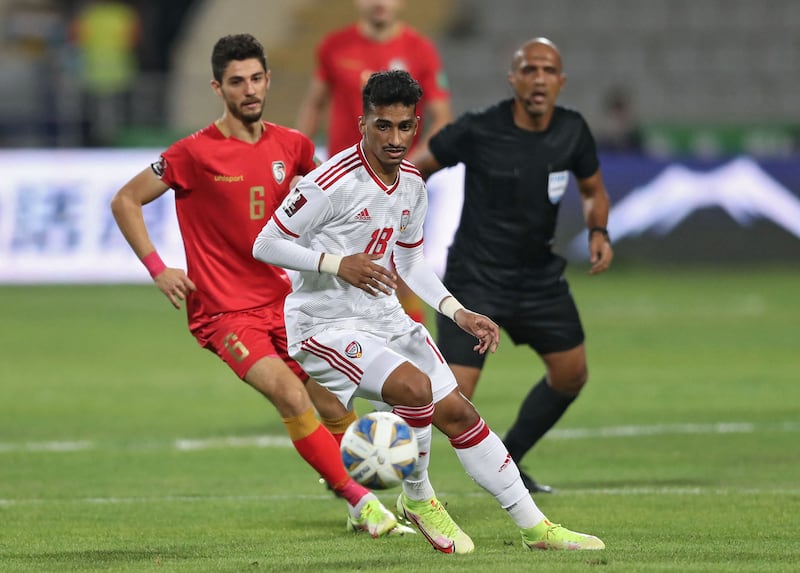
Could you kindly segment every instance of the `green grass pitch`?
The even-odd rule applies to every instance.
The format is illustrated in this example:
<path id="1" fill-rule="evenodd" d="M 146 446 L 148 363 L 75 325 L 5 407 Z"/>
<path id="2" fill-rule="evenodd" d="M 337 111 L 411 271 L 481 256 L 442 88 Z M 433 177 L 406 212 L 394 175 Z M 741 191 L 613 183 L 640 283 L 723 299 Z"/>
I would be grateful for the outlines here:
<path id="1" fill-rule="evenodd" d="M 377 540 L 346 533 L 344 502 L 332 497 L 289 446 L 275 410 L 193 341 L 184 320 L 153 286 L 14 286 L 0 289 L 0 572 L 122 571 L 331 571 L 464 572 L 468 571 L 625 572 L 788 572 L 800 569 L 800 272 L 781 267 L 631 269 L 621 265 L 603 276 L 589 277 L 575 264 L 569 277 L 586 326 L 591 383 L 554 430 L 522 463 L 538 480 L 555 485 L 559 492 L 535 498 L 550 519 L 603 538 L 608 549 L 595 553 L 528 552 L 521 547 L 517 530 L 499 506 L 464 474 L 448 443 L 438 434 L 434 440 L 431 475 L 439 496 L 477 545 L 474 555 L 449 556 L 436 553 L 419 535 Z M 486 420 L 502 437 L 522 398 L 543 371 L 535 355 L 504 340 L 496 356 L 491 357 L 474 400 Z M 378 492 L 391 507 L 397 491 Z"/>

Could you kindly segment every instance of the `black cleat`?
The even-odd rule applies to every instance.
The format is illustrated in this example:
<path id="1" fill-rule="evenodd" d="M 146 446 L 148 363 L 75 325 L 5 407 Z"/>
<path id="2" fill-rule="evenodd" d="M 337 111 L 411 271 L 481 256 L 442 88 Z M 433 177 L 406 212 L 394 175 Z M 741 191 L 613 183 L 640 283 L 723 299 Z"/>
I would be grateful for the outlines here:
<path id="1" fill-rule="evenodd" d="M 542 493 L 553 493 L 553 489 L 551 486 L 537 483 L 536 481 L 527 474 L 524 471 L 520 470 L 520 476 L 524 485 L 528 489 L 531 494 Z"/>

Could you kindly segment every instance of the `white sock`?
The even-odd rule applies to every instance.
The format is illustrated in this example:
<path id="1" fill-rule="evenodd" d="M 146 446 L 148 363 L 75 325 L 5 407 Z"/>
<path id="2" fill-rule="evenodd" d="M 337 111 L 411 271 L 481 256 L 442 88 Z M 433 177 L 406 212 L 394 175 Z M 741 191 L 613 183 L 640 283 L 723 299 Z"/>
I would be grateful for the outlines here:
<path id="1" fill-rule="evenodd" d="M 408 422 L 417 439 L 419 451 L 419 457 L 415 469 L 403 482 L 402 486 L 403 492 L 409 499 L 419 501 L 430 499 L 435 493 L 430 483 L 428 474 L 429 460 L 432 438 L 432 427 L 431 422 L 433 414 L 433 403 L 417 408 L 396 406 L 393 411 Z"/>
<path id="2" fill-rule="evenodd" d="M 428 470 L 430 449 L 432 440 L 432 426 L 430 425 L 423 428 L 412 428 L 417 438 L 420 455 L 414 471 L 403 481 L 402 488 L 404 493 L 409 499 L 419 501 L 429 499 L 435 495 L 434 490 L 429 480 Z"/>
<path id="3" fill-rule="evenodd" d="M 544 519 L 544 515 L 535 503 L 520 479 L 519 470 L 499 437 L 480 419 L 476 424 L 460 435 L 450 440 L 454 447 L 457 456 L 468 474 L 473 480 L 495 497 L 502 507 L 508 511 L 510 516 L 521 529 L 531 527 Z"/>

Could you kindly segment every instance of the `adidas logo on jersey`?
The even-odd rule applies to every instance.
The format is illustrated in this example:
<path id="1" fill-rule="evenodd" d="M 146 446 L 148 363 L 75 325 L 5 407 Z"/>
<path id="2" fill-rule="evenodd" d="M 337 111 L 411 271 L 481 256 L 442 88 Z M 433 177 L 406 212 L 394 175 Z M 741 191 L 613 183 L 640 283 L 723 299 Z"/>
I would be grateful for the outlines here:
<path id="1" fill-rule="evenodd" d="M 357 221 L 362 221 L 366 222 L 371 221 L 371 217 L 367 209 L 367 208 L 362 209 L 359 213 L 355 215 L 354 219 Z"/>

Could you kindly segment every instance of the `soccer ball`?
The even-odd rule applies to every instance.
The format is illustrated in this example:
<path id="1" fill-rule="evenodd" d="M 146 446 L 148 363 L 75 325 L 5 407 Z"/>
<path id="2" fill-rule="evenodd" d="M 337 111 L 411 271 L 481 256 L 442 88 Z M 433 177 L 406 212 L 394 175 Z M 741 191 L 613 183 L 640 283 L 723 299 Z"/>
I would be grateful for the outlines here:
<path id="1" fill-rule="evenodd" d="M 401 417 L 389 412 L 371 412 L 361 417 L 347 428 L 341 442 L 341 454 L 344 465 L 351 477 L 359 483 L 372 489 L 388 489 L 399 485 L 415 468 L 419 455 L 417 439 L 409 425 Z"/>

